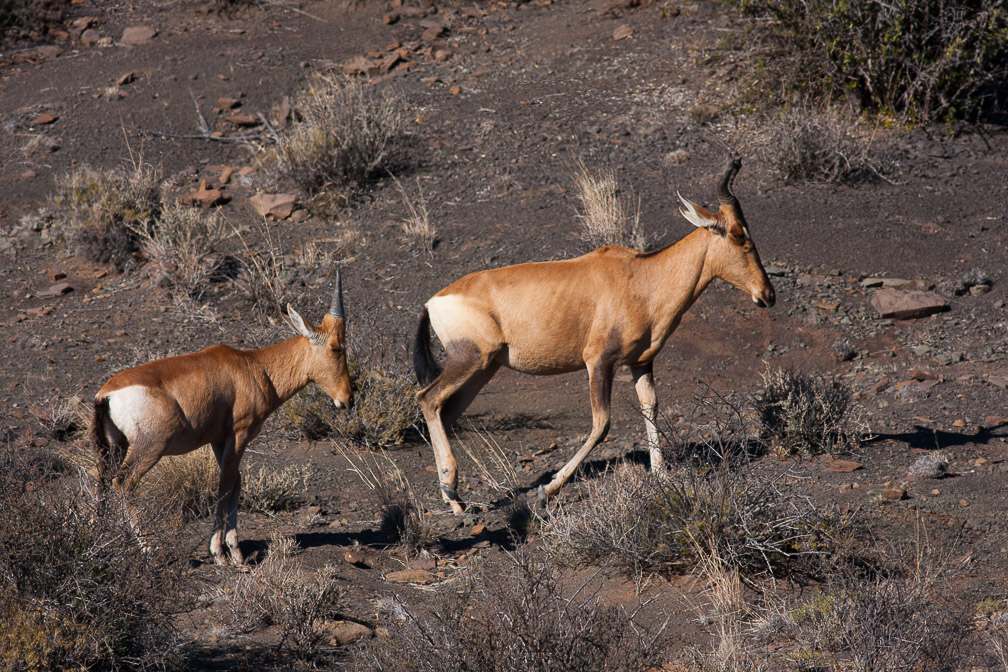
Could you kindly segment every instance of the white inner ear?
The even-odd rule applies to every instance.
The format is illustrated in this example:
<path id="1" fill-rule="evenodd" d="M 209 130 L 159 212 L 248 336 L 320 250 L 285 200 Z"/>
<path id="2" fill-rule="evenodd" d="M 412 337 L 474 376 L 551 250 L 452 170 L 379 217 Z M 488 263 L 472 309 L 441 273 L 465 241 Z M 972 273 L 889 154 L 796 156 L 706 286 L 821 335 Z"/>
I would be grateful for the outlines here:
<path id="1" fill-rule="evenodd" d="M 314 330 L 309 328 L 300 314 L 288 303 L 287 311 L 292 325 L 298 333 L 305 336 L 310 339 L 316 338 Z"/>
<path id="2" fill-rule="evenodd" d="M 677 191 L 678 196 L 683 205 L 679 209 L 680 213 L 691 223 L 696 227 L 705 228 L 709 228 L 717 223 L 716 217 L 706 213 L 700 213 L 702 207 L 685 198 Z"/>

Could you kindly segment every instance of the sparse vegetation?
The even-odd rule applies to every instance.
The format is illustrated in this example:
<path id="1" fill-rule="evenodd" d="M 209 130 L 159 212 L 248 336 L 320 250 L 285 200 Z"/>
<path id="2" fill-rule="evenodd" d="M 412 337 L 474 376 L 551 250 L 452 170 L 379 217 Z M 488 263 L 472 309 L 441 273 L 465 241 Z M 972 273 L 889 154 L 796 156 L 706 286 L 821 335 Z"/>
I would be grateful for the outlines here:
<path id="1" fill-rule="evenodd" d="M 183 520 L 193 517 L 200 517 L 210 514 L 216 506 L 219 477 L 219 468 L 210 446 L 206 446 L 184 455 L 163 457 L 139 484 L 137 496 L 139 501 L 149 502 L 170 515 L 180 516 Z"/>
<path id="2" fill-rule="evenodd" d="M 587 585 L 564 591 L 557 569 L 548 560 L 538 561 L 522 553 L 511 556 L 507 571 L 475 571 L 470 577 L 445 588 L 430 614 L 417 612 L 401 602 L 391 614 L 402 619 L 389 628 L 389 637 L 377 637 L 359 651 L 352 669 L 373 672 L 444 672 L 448 670 L 467 670 L 471 672 L 590 672 L 601 671 L 614 672 L 658 669 L 668 661 L 671 643 L 661 623 L 652 623 L 607 603 Z"/>
<path id="3" fill-rule="evenodd" d="M 150 275 L 156 285 L 170 289 L 185 299 L 198 300 L 204 295 L 222 262 L 221 245 L 231 234 L 232 230 L 217 212 L 205 213 L 200 210 L 175 203 L 164 208 L 155 224 L 129 225 L 139 243 L 140 251 L 151 263 Z"/>
<path id="4" fill-rule="evenodd" d="M 173 660 L 176 637 L 172 613 L 182 608 L 181 564 L 174 561 L 177 552 L 186 553 L 184 545 L 154 520 L 140 520 L 144 535 L 139 538 L 119 501 L 97 502 L 71 479 L 56 480 L 43 467 L 46 461 L 5 451 L 0 457 L 0 499 L 4 512 L 0 528 L 0 667 L 7 670 L 78 669 L 162 669 Z"/>
<path id="5" fill-rule="evenodd" d="M 850 117 L 832 105 L 800 103 L 784 106 L 768 123 L 762 150 L 767 162 L 784 183 L 830 183 L 849 182 L 877 172 L 870 159 L 870 142 L 862 137 L 858 119 Z"/>
<path id="6" fill-rule="evenodd" d="M 136 255 L 141 249 L 137 231 L 149 231 L 162 209 L 160 190 L 160 173 L 151 166 L 141 163 L 131 168 L 104 170 L 83 167 L 57 179 L 57 191 L 47 212 L 54 217 L 53 237 L 77 248 L 84 257 L 97 263 L 111 263 L 120 271 L 138 264 Z"/>
<path id="7" fill-rule="evenodd" d="M 416 199 L 411 198 L 407 191 L 400 182 L 396 180 L 402 199 L 408 211 L 408 215 L 402 220 L 402 229 L 409 247 L 418 251 L 432 254 L 436 239 L 437 228 L 430 220 L 428 208 L 419 180 L 417 178 L 417 195 Z"/>
<path id="8" fill-rule="evenodd" d="M 761 437 L 775 454 L 781 456 L 799 454 L 809 456 L 817 454 L 849 450 L 858 444 L 865 430 L 853 403 L 852 393 L 848 386 L 838 379 L 816 377 L 791 370 L 778 369 L 764 373 L 762 389 L 752 401 L 761 426 Z"/>
<path id="9" fill-rule="evenodd" d="M 280 646 L 299 657 L 309 658 L 318 653 L 324 641 L 323 622 L 345 609 L 345 592 L 339 585 L 339 578 L 334 567 L 327 565 L 316 571 L 304 570 L 296 559 L 297 547 L 292 538 L 276 535 L 270 540 L 265 559 L 248 572 L 238 574 L 230 590 L 221 595 L 229 613 L 228 626 L 240 633 L 251 632 L 270 625 L 277 625 L 280 631 Z"/>
<path id="10" fill-rule="evenodd" d="M 577 215 L 582 227 L 581 237 L 592 249 L 605 245 L 619 245 L 641 250 L 646 246 L 646 239 L 640 225 L 639 204 L 633 204 L 633 198 L 621 192 L 615 172 L 611 170 L 592 171 L 580 160 L 576 160 L 574 168 L 575 193 L 581 204 L 581 210 Z"/>
<path id="11" fill-rule="evenodd" d="M 268 514 L 297 508 L 304 503 L 312 470 L 308 464 L 291 465 L 278 469 L 263 465 L 256 470 L 246 469 L 242 477 L 241 503 L 250 510 Z"/>
<path id="12" fill-rule="evenodd" d="M 926 122 L 972 117 L 992 109 L 1008 83 L 1008 16 L 999 0 L 939 1 L 885 3 L 863 0 L 839 3 L 828 0 L 742 0 L 736 4 L 754 22 L 746 34 L 757 42 L 759 52 L 748 59 L 756 64 L 748 76 L 760 94 L 779 98 L 795 92 L 823 94 L 836 99 L 851 98 L 864 110 L 910 122 Z"/>
<path id="13" fill-rule="evenodd" d="M 385 91 L 379 92 L 356 81 L 329 75 L 317 75 L 294 102 L 297 120 L 267 153 L 266 161 L 275 165 L 281 175 L 311 196 L 328 188 L 345 189 L 361 185 L 374 175 L 388 155 L 391 141 L 397 134 L 402 123 L 399 99 Z"/>
<path id="14" fill-rule="evenodd" d="M 688 466 L 667 477 L 659 477 L 638 466 L 622 465 L 601 478 L 582 485 L 584 496 L 576 505 L 565 505 L 561 499 L 552 504 L 543 534 L 550 547 L 568 561 L 613 562 L 638 579 L 644 572 L 672 573 L 696 568 L 712 555 L 746 579 L 768 573 L 774 575 L 814 571 L 816 562 L 833 549 L 845 529 L 843 520 L 814 506 L 809 498 L 781 489 L 776 476 L 757 473 L 749 465 L 733 466 L 727 462 L 716 468 Z"/>
<path id="15" fill-rule="evenodd" d="M 947 561 L 925 547 L 918 547 L 911 557 L 898 550 L 875 563 L 840 561 L 829 574 L 817 597 L 792 611 L 785 621 L 787 634 L 795 639 L 808 658 L 834 661 L 859 672 L 880 672 L 894 670 L 940 670 L 955 669 L 962 659 L 960 653 L 974 630 L 971 611 L 948 593 Z"/>
<path id="16" fill-rule="evenodd" d="M 21 40 L 36 41 L 46 36 L 50 29 L 61 26 L 64 11 L 69 2 L 65 0 L 6 0 L 0 4 L 0 44 L 6 45 Z"/>
<path id="17" fill-rule="evenodd" d="M 337 410 L 328 396 L 314 385 L 304 389 L 281 408 L 280 415 L 296 427 L 305 439 L 314 440 L 330 437 L 338 437 L 356 444 L 376 448 L 386 448 L 400 444 L 409 432 L 417 426 L 420 420 L 420 413 L 413 399 L 415 387 L 405 375 L 387 373 L 373 367 L 359 373 L 356 366 L 351 366 L 351 374 L 354 385 L 354 406 L 348 410 Z"/>

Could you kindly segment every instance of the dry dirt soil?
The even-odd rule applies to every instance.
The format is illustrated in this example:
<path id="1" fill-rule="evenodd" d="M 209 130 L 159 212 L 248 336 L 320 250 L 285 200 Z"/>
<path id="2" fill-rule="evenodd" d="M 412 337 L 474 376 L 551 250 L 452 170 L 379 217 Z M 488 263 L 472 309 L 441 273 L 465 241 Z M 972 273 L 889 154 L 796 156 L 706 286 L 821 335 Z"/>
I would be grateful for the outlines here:
<path id="1" fill-rule="evenodd" d="M 885 159 L 884 177 L 843 186 L 783 185 L 758 150 L 761 122 L 724 111 L 735 84 L 717 74 L 718 41 L 726 21 L 714 3 L 551 1 L 443 3 L 413 13 L 370 2 L 255 3 L 224 15 L 193 1 L 82 2 L 70 6 L 68 22 L 38 47 L 0 53 L 0 286 L 2 431 L 6 451 L 50 442 L 35 416 L 64 399 L 89 399 L 113 372 L 155 356 L 195 350 L 217 342 L 255 348 L 283 335 L 278 315 L 261 316 L 227 285 L 213 289 L 203 312 L 182 308 L 139 272 L 121 274 L 53 247 L 20 223 L 54 192 L 56 178 L 83 164 L 106 169 L 140 160 L 160 168 L 179 194 L 217 183 L 224 166 L 235 169 L 221 213 L 230 221 L 276 237 L 287 251 L 338 235 L 343 219 L 353 217 L 366 243 L 342 264 L 347 308 L 358 348 L 382 349 L 385 359 L 404 369 L 416 318 L 425 299 L 469 271 L 521 262 L 565 258 L 583 253 L 571 176 L 574 159 L 613 170 L 640 201 L 641 220 L 651 248 L 672 243 L 691 229 L 677 211 L 676 190 L 700 202 L 713 202 L 711 178 L 723 164 L 723 150 L 708 140 L 712 132 L 740 147 L 745 162 L 734 186 L 779 297 L 774 308 L 760 311 L 744 294 L 716 282 L 694 306 L 655 363 L 659 401 L 667 417 L 689 416 L 698 398 L 713 393 L 748 396 L 760 389 L 762 373 L 780 367 L 839 377 L 853 389 L 871 437 L 844 458 L 864 465 L 852 474 L 830 471 L 828 458 L 793 463 L 819 504 L 864 512 L 882 543 L 912 539 L 919 528 L 953 558 L 955 585 L 971 601 L 1008 596 L 1008 522 L 1005 517 L 1008 444 L 1008 135 L 1002 127 L 879 133 L 876 142 Z M 422 600 L 422 589 L 383 580 L 387 572 L 419 564 L 447 579 L 475 558 L 492 564 L 512 547 L 504 526 L 504 498 L 466 455 L 460 457 L 465 498 L 476 505 L 462 518 L 452 517 L 438 497 L 431 451 L 420 439 L 389 452 L 429 510 L 441 542 L 420 561 L 378 536 L 379 502 L 329 441 L 306 441 L 275 417 L 245 456 L 250 465 L 311 463 L 309 508 L 268 518 L 244 512 L 239 517 L 245 555 L 256 561 L 274 530 L 295 536 L 307 564 L 338 563 L 350 600 L 347 617 L 374 626 L 379 596 Z M 264 132 L 229 124 L 216 101 L 238 98 L 240 114 L 267 114 L 304 87 L 308 73 L 405 48 L 403 62 L 369 79 L 400 94 L 406 123 L 389 168 L 411 189 L 420 183 L 438 233 L 432 255 L 410 250 L 399 229 L 406 210 L 394 181 L 382 176 L 353 198 L 343 214 L 322 220 L 302 209 L 285 221 L 262 223 L 248 202 L 260 181 L 236 177 L 262 143 L 203 137 L 199 117 L 223 137 Z M 481 443 L 470 424 L 498 443 L 526 487 L 542 482 L 570 456 L 591 425 L 585 375 L 533 378 L 502 371 L 468 411 L 460 437 L 472 446 Z M 877 316 L 865 278 L 896 278 L 925 289 L 946 286 L 976 268 L 989 278 L 989 291 L 946 297 L 950 310 L 926 319 L 895 321 Z M 215 641 L 216 612 L 207 598 L 179 618 L 196 668 L 213 663 L 258 665 L 255 651 L 271 634 Z M 613 427 L 582 479 L 623 458 L 645 459 L 645 436 L 628 373 L 620 372 L 615 386 Z M 690 577 L 659 585 L 685 645 L 706 642 L 703 584 Z M 905 499 L 879 505 L 878 496 L 887 485 L 901 485 L 918 456 L 937 449 L 949 455 L 952 475 L 939 481 L 909 481 Z M 232 579 L 234 570 L 212 566 L 205 544 L 211 522 L 193 520 L 192 574 L 206 595 Z M 333 268 L 318 268 L 304 279 L 297 308 L 317 321 L 327 304 Z M 634 585 L 612 572 L 605 575 L 612 594 L 630 600 Z M 134 46 L 122 42 L 125 28 L 140 25 L 157 32 Z M 857 356 L 841 362 L 833 352 L 848 341 Z M 364 568 L 343 563 L 351 548 L 367 559 Z M 70 289 L 53 297 L 47 290 L 63 281 Z"/>

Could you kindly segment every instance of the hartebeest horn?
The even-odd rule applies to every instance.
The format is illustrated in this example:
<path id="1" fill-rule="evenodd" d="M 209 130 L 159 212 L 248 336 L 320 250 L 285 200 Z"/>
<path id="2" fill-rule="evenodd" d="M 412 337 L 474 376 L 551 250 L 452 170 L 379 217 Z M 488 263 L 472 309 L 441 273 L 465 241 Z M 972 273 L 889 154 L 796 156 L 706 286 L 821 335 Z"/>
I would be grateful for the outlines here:
<path id="1" fill-rule="evenodd" d="M 342 290 L 341 275 L 341 270 L 337 269 L 336 287 L 333 294 L 332 301 L 329 311 L 329 314 L 336 318 L 345 319 L 345 315 Z"/>
<path id="2" fill-rule="evenodd" d="M 727 205 L 732 206 L 736 210 L 739 206 L 738 201 L 731 191 L 731 185 L 741 165 L 741 159 L 730 154 L 720 181 L 717 187 L 718 200 L 721 205 Z"/>

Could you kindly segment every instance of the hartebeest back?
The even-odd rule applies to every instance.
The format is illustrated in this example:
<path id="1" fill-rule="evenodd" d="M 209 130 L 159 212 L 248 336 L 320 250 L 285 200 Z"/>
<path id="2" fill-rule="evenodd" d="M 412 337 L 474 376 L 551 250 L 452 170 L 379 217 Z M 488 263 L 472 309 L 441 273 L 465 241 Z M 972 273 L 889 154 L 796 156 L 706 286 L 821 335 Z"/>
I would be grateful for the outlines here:
<path id="1" fill-rule="evenodd" d="M 91 430 L 98 466 L 99 487 L 104 489 L 109 467 L 117 469 L 111 483 L 122 495 L 133 491 L 140 478 L 165 455 L 182 455 L 210 443 L 220 469 L 217 506 L 209 550 L 217 563 L 226 564 L 225 541 L 233 563 L 242 564 L 237 535 L 237 510 L 241 485 L 239 465 L 246 446 L 259 432 L 267 417 L 309 382 L 315 382 L 341 409 L 350 406 L 352 394 L 345 353 L 345 317 L 339 273 L 332 303 L 320 326 L 313 326 L 288 305 L 289 320 L 300 335 L 262 349 L 243 351 L 217 344 L 199 352 L 152 361 L 116 374 L 97 392 Z"/>
<path id="2" fill-rule="evenodd" d="M 457 495 L 457 466 L 444 427 L 456 419 L 501 366 L 536 375 L 558 374 L 588 368 L 593 429 L 582 447 L 539 493 L 544 498 L 557 492 L 609 430 L 611 388 L 616 366 L 629 366 L 646 421 L 652 470 L 663 468 L 656 426 L 652 362 L 691 305 L 714 278 L 721 278 L 749 295 L 761 307 L 773 306 L 776 296 L 752 241 L 741 208 L 730 188 L 741 162 L 731 156 L 716 187 L 721 208 L 713 213 L 681 196 L 680 213 L 698 229 L 667 248 L 644 253 L 617 246 L 606 246 L 571 260 L 522 264 L 473 273 L 444 288 L 427 302 L 421 315 L 414 344 L 414 366 L 423 389 L 416 395 L 430 431 L 442 493 L 455 512 L 463 511 Z M 439 371 L 431 350 L 431 326 L 447 352 L 445 368 Z"/>

